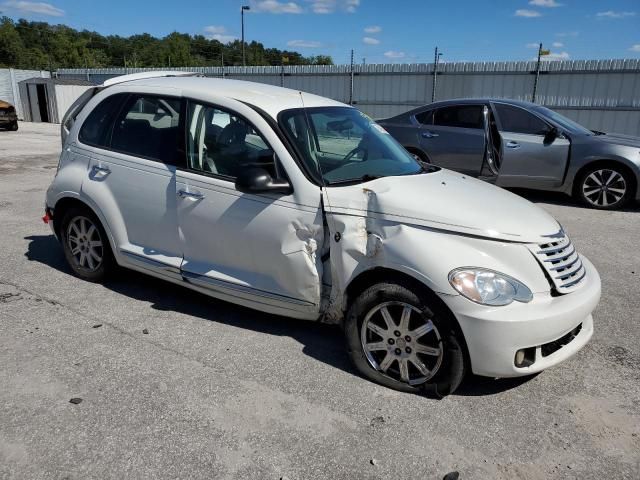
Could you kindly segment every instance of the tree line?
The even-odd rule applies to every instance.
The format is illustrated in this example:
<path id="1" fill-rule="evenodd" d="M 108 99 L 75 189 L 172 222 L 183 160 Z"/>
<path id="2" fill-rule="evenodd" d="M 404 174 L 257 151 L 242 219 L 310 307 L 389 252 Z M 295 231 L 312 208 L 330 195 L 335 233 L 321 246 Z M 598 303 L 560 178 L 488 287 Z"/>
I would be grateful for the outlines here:
<path id="1" fill-rule="evenodd" d="M 15 21 L 7 16 L 0 18 L 0 67 L 52 70 L 60 68 L 143 67 L 184 67 L 199 66 L 242 65 L 242 43 L 238 40 L 225 44 L 201 35 L 192 35 L 174 32 L 162 38 L 158 38 L 146 33 L 125 37 L 117 35 L 106 36 L 87 30 L 80 31 L 64 25 L 52 25 L 45 22 L 35 22 L 22 19 Z M 314 64 L 321 65 L 334 64 L 330 56 L 322 55 L 306 57 L 297 52 L 265 47 L 261 42 L 252 41 L 245 44 L 246 65 L 305 65 Z"/>

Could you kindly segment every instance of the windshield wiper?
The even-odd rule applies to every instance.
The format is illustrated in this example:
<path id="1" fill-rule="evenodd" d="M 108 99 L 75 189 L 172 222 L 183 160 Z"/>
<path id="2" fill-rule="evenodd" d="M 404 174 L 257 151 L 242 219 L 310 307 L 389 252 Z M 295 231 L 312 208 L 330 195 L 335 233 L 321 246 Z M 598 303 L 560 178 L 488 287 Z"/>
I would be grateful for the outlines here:
<path id="1" fill-rule="evenodd" d="M 606 133 L 604 132 L 599 131 L 595 130 L 591 130 L 592 133 L 596 136 L 606 135 Z"/>
<path id="2" fill-rule="evenodd" d="M 368 174 L 366 174 L 357 178 L 344 179 L 333 181 L 331 181 L 327 184 L 331 185 L 335 185 L 355 183 L 359 183 L 366 182 L 380 178 L 383 176 L 379 176 Z"/>

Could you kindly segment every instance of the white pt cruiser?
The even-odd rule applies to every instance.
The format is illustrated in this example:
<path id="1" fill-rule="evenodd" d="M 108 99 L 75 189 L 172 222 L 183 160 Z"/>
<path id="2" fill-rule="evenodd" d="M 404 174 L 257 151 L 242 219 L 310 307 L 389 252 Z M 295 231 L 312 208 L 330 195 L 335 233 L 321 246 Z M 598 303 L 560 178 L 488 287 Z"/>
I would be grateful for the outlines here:
<path id="1" fill-rule="evenodd" d="M 526 200 L 477 179 L 418 162 L 366 115 L 344 104 L 307 93 L 248 82 L 206 78 L 178 72 L 154 72 L 118 77 L 90 90 L 69 109 L 62 126 L 63 148 L 57 173 L 47 193 L 45 218 L 62 244 L 69 265 L 80 278 L 100 282 L 117 264 L 182 285 L 203 293 L 264 312 L 343 325 L 351 360 L 363 375 L 388 387 L 443 396 L 455 390 L 467 371 L 495 378 L 533 374 L 569 358 L 588 342 L 593 332 L 592 312 L 600 299 L 600 278 L 592 263 L 577 253 L 558 222 Z"/>

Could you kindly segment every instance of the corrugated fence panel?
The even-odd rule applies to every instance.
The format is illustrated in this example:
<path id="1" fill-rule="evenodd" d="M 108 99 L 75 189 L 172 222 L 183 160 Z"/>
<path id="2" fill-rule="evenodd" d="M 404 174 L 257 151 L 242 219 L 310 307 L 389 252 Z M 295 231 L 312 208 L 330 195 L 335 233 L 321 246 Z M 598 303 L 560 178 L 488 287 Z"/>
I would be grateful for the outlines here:
<path id="1" fill-rule="evenodd" d="M 354 65 L 353 93 L 350 88 L 351 67 L 347 65 L 330 66 L 240 67 L 224 67 L 225 77 L 277 85 L 321 95 L 348 103 L 351 92 L 355 106 L 375 118 L 385 118 L 430 102 L 432 93 L 434 64 L 372 64 L 368 65 Z M 550 107 L 591 128 L 640 136 L 640 59 L 627 60 L 567 61 L 542 62 L 537 91 L 537 102 Z M 475 62 L 441 63 L 438 67 L 436 99 L 475 97 L 489 97 L 508 98 L 530 101 L 532 97 L 536 65 L 535 61 L 513 62 Z M 76 69 L 58 70 L 59 77 L 87 79 L 100 83 L 114 76 L 142 71 L 163 69 L 133 69 L 114 68 L 92 70 Z M 196 71 L 211 76 L 223 76 L 222 67 L 198 67 L 194 68 L 178 68 L 173 70 Z"/>

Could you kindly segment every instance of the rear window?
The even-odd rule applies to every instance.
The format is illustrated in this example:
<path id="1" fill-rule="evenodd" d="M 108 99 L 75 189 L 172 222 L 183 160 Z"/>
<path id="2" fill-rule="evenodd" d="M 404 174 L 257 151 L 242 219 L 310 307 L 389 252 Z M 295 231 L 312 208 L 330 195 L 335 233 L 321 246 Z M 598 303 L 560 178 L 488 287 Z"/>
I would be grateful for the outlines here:
<path id="1" fill-rule="evenodd" d="M 433 122 L 434 125 L 462 128 L 483 129 L 483 105 L 460 105 L 440 108 L 435 111 Z"/>
<path id="2" fill-rule="evenodd" d="M 82 143 L 98 147 L 108 147 L 110 140 L 110 133 L 114 118 L 118 111 L 119 107 L 124 99 L 129 94 L 117 94 L 106 98 L 94 108 L 85 120 L 79 132 L 79 139 Z"/>

